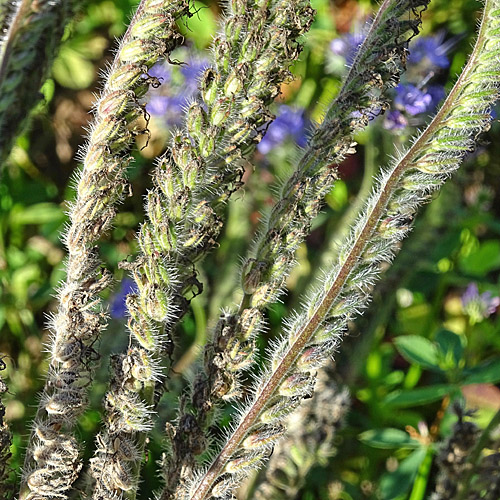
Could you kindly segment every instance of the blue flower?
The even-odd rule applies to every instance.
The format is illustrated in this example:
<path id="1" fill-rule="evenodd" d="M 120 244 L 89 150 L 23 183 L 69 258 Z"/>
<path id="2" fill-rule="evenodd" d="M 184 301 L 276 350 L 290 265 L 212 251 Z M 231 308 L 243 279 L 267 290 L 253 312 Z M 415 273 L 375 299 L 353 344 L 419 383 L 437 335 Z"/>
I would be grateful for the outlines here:
<path id="1" fill-rule="evenodd" d="M 430 62 L 431 65 L 437 68 L 445 69 L 449 67 L 450 62 L 446 54 L 451 47 L 451 43 L 443 43 L 444 33 L 433 36 L 423 37 L 417 38 L 410 48 L 410 54 L 408 60 L 409 64 L 414 65 L 418 64 L 424 61 Z"/>
<path id="2" fill-rule="evenodd" d="M 384 121 L 383 125 L 385 129 L 394 131 L 403 129 L 407 127 L 408 122 L 406 118 L 401 111 L 397 110 L 391 110 L 386 113 L 384 117 Z"/>
<path id="3" fill-rule="evenodd" d="M 180 70 L 184 78 L 184 83 L 183 92 L 190 95 L 194 94 L 197 90 L 198 82 L 204 71 L 208 66 L 207 60 L 198 57 L 194 58 L 194 57 L 188 60 L 187 64 L 181 66 Z"/>
<path id="4" fill-rule="evenodd" d="M 170 82 L 171 78 L 171 72 L 170 67 L 163 63 L 158 63 L 151 68 L 148 72 L 149 76 L 158 78 L 161 83 Z"/>
<path id="5" fill-rule="evenodd" d="M 304 110 L 294 110 L 286 105 L 281 105 L 277 117 L 271 124 L 268 129 L 266 134 L 257 147 L 258 151 L 263 154 L 266 154 L 273 149 L 283 143 L 286 139 L 291 138 L 301 147 L 305 146 L 306 142 L 306 120 L 304 116 Z"/>
<path id="6" fill-rule="evenodd" d="M 485 292 L 480 295 L 476 283 L 470 283 L 462 296 L 462 307 L 464 312 L 469 318 L 470 323 L 473 324 L 477 323 L 495 313 L 500 305 L 500 297 L 492 295 L 489 291 Z"/>
<path id="7" fill-rule="evenodd" d="M 396 94 L 395 103 L 397 107 L 405 110 L 408 114 L 413 116 L 427 111 L 433 108 L 433 96 L 430 94 L 419 89 L 411 84 L 399 84 L 396 88 Z"/>
<path id="8" fill-rule="evenodd" d="M 207 65 L 207 60 L 197 57 L 190 56 L 186 65 L 185 63 L 178 69 L 173 70 L 164 63 L 157 64 L 149 71 L 149 75 L 157 77 L 160 80 L 161 84 L 158 88 L 149 90 L 149 100 L 146 106 L 147 111 L 154 116 L 162 118 L 166 125 L 170 127 L 182 125 L 183 110 L 195 96 L 198 90 L 198 81 Z M 166 81 L 169 85 L 163 85 Z"/>
<path id="9" fill-rule="evenodd" d="M 137 290 L 137 285 L 131 278 L 125 277 L 121 283 L 120 289 L 117 293 L 112 296 L 110 307 L 110 311 L 111 317 L 116 319 L 125 318 L 127 310 L 126 305 L 126 298 L 129 293 L 135 293 Z"/>
<path id="10" fill-rule="evenodd" d="M 330 46 L 330 50 L 335 54 L 344 57 L 348 66 L 351 66 L 355 58 L 359 48 L 363 42 L 366 35 L 362 33 L 355 33 L 353 34 L 349 33 L 342 36 L 331 41 Z"/>

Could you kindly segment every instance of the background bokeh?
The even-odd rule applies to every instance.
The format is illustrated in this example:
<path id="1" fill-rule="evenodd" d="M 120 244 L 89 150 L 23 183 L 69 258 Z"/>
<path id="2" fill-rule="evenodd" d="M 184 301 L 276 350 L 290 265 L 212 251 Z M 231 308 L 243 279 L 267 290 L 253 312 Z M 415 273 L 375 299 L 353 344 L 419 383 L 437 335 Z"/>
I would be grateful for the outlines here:
<path id="1" fill-rule="evenodd" d="M 333 376 L 338 384 L 350 388 L 352 407 L 342 430 L 335 437 L 336 452 L 320 458 L 297 497 L 305 499 L 355 499 L 374 498 L 418 500 L 431 490 L 437 469 L 431 463 L 436 447 L 449 433 L 456 416 L 448 408 L 458 398 L 474 409 L 477 424 L 483 426 L 500 406 L 500 318 L 500 127 L 495 119 L 480 145 L 436 199 L 423 210 L 392 268 L 386 271 L 368 313 L 353 325 L 337 356 Z M 75 156 L 83 141 L 99 79 L 112 58 L 116 38 L 124 32 L 136 2 L 90 0 L 68 29 L 50 78 L 42 87 L 43 98 L 33 113 L 30 127 L 18 140 L 0 179 L 0 350 L 7 366 L 7 417 L 14 435 L 13 464 L 18 471 L 46 368 L 47 319 L 55 308 L 55 293 L 64 273 L 64 249 L 60 241 L 78 167 Z M 194 366 L 199 350 L 222 308 L 237 301 L 237 275 L 241 258 L 253 238 L 259 221 L 274 200 L 273 188 L 290 168 L 298 148 L 306 143 L 309 128 L 321 119 L 325 106 L 336 94 L 376 5 L 373 1 L 312 0 L 317 15 L 299 62 L 293 68 L 295 79 L 285 85 L 272 111 L 277 117 L 246 167 L 245 187 L 227 207 L 227 223 L 218 248 L 199 266 L 205 292 L 191 302 L 191 311 L 178 330 L 175 366 L 159 409 L 161 423 L 175 416 L 176 400 Z M 473 40 L 481 4 L 473 0 L 433 0 L 423 16 L 423 34 L 412 42 L 407 74 L 394 92 L 392 110 L 372 120 L 371 126 L 357 137 L 359 151 L 340 166 L 341 178 L 327 198 L 325 208 L 315 222 L 312 233 L 297 253 L 297 265 L 288 280 L 289 294 L 268 313 L 269 331 L 259 342 L 263 351 L 289 309 L 300 306 L 300 296 L 317 276 L 322 263 L 335 257 L 335 243 L 344 235 L 379 169 L 404 147 L 418 128 L 424 127 L 464 63 Z M 173 54 L 179 65 L 159 64 L 153 71 L 163 84 L 148 95 L 151 137 L 138 137 L 138 148 L 129 172 L 134 194 L 122 204 L 113 229 L 99 244 L 106 265 L 115 272 L 114 288 L 106 297 L 111 324 L 99 347 L 103 358 L 92 397 L 92 408 L 81 421 L 78 431 L 89 457 L 100 418 L 99 405 L 106 386 L 109 353 L 126 347 L 124 297 L 133 284 L 116 264 L 136 251 L 134 232 L 144 216 L 143 201 L 155 156 L 160 154 L 172 129 L 182 124 L 182 111 L 196 93 L 197 77 L 210 59 L 209 47 L 223 8 L 219 3 L 194 1 L 198 13 L 181 27 L 186 43 Z M 161 424 L 152 434 L 141 497 L 146 499 L 158 485 L 155 472 L 163 448 Z"/>

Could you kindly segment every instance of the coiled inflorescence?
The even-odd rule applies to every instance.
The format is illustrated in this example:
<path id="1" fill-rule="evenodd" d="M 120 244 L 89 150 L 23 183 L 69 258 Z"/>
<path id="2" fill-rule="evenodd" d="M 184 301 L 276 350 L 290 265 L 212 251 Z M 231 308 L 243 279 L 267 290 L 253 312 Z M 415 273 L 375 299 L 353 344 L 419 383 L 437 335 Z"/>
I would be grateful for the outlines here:
<path id="1" fill-rule="evenodd" d="M 359 56 L 365 63 L 362 71 L 352 69 L 336 100 L 332 103 L 325 119 L 312 138 L 312 144 L 302 153 L 296 171 L 282 189 L 281 198 L 272 211 L 257 242 L 252 256 L 243 264 L 241 281 L 244 294 L 239 311 L 222 315 L 214 331 L 212 340 L 205 350 L 204 363 L 205 373 L 199 374 L 194 384 L 191 398 L 196 417 L 196 429 L 205 429 L 212 424 L 211 418 L 214 408 L 218 403 L 236 398 L 241 394 L 239 378 L 253 363 L 254 338 L 265 326 L 263 310 L 273 303 L 282 291 L 286 277 L 293 263 L 295 250 L 308 233 L 311 222 L 318 212 L 323 197 L 330 189 L 337 176 L 336 164 L 353 150 L 353 133 L 368 123 L 368 117 L 375 108 L 382 109 L 387 105 L 387 91 L 396 84 L 404 67 L 408 41 L 418 28 L 421 19 L 407 20 L 411 10 L 426 6 L 425 2 L 385 2 L 373 24 Z M 376 50 L 380 51 L 381 57 L 370 55 Z M 364 107 L 355 103 L 354 94 Z"/>
<path id="2" fill-rule="evenodd" d="M 77 6 L 76 0 L 34 0 L 36 1 L 1 2 L 0 9 L 3 17 L 0 18 L 0 168 L 7 158 L 14 140 L 21 131 L 32 108 L 39 101 L 39 90 L 46 77 L 67 23 L 72 18 Z"/>
<path id="3" fill-rule="evenodd" d="M 113 446 L 116 440 L 134 444 L 133 457 L 141 457 L 146 432 L 151 426 L 150 411 L 154 401 L 154 388 L 160 376 L 158 358 L 171 344 L 171 330 L 187 310 L 189 295 L 199 293 L 201 286 L 196 277 L 195 262 L 214 246 L 222 225 L 222 211 L 228 198 L 241 184 L 243 156 L 251 152 L 262 136 L 262 128 L 273 118 L 266 109 L 279 92 L 280 84 L 290 76 L 289 67 L 300 53 L 299 37 L 306 32 L 312 21 L 313 11 L 308 2 L 259 2 L 236 0 L 222 32 L 214 41 L 214 66 L 206 69 L 201 77 L 199 97 L 187 108 L 185 128 L 174 134 L 170 146 L 156 168 L 153 179 L 154 188 L 147 195 L 146 209 L 148 220 L 140 228 L 138 238 L 141 253 L 134 263 L 122 265 L 131 270 L 139 292 L 128 295 L 126 303 L 130 316 L 129 324 L 132 346 L 127 354 L 115 356 L 113 363 L 114 374 L 105 404 L 107 409 L 106 430 L 97 438 L 101 445 L 92 463 L 93 475 L 97 482 L 109 476 L 105 472 L 113 457 L 114 463 L 121 458 Z M 175 488 L 181 470 L 188 474 L 181 455 L 176 455 L 176 465 L 167 473 L 169 488 Z M 132 479 L 137 466 L 121 460 L 119 466 Z M 135 481 L 131 479 L 122 491 L 135 488 Z M 144 416 L 138 421 L 131 418 L 131 414 Z M 192 449 L 185 452 L 192 456 Z"/>
<path id="4" fill-rule="evenodd" d="M 33 439 L 27 455 L 25 477 L 21 498 L 65 498 L 81 468 L 76 440 L 64 432 L 73 427 L 87 404 L 87 387 L 91 384 L 93 369 L 98 356 L 94 346 L 105 325 L 105 317 L 100 308 L 99 293 L 110 285 L 111 274 L 101 268 L 96 241 L 109 228 L 115 213 L 115 206 L 129 190 L 124 175 L 131 159 L 130 154 L 136 135 L 148 132 L 139 120 L 148 118 L 143 106 L 139 101 L 146 93 L 150 85 L 157 85 L 158 81 L 147 74 L 150 67 L 162 56 L 167 56 L 180 41 L 175 22 L 179 17 L 188 13 L 187 3 L 180 1 L 167 4 L 159 0 L 143 0 L 120 46 L 95 109 L 88 142 L 82 155 L 84 163 L 77 187 L 77 199 L 70 213 L 70 225 L 65 240 L 68 250 L 67 277 L 59 292 L 59 308 L 52 322 L 51 359 L 48 376 L 34 427 Z"/>
<path id="5" fill-rule="evenodd" d="M 465 154 L 473 148 L 477 137 L 489 125 L 491 105 L 497 100 L 500 83 L 500 61 L 497 56 L 500 49 L 500 5 L 498 0 L 486 1 L 485 11 L 477 43 L 468 64 L 441 109 L 430 124 L 399 162 L 382 174 L 373 193 L 340 250 L 338 262 L 325 272 L 323 282 L 304 304 L 303 310 L 288 321 L 286 332 L 276 345 L 270 357 L 269 370 L 259 374 L 252 399 L 242 410 L 240 419 L 207 470 L 194 480 L 189 495 L 192 500 L 200 500 L 213 496 L 227 497 L 235 481 L 246 475 L 265 459 L 280 434 L 280 426 L 284 419 L 298 404 L 300 400 L 313 392 L 315 371 L 332 355 L 350 319 L 366 308 L 369 301 L 372 287 L 378 276 L 381 265 L 391 262 L 410 226 L 417 208 L 429 199 L 432 192 L 436 191 L 459 165 Z"/>

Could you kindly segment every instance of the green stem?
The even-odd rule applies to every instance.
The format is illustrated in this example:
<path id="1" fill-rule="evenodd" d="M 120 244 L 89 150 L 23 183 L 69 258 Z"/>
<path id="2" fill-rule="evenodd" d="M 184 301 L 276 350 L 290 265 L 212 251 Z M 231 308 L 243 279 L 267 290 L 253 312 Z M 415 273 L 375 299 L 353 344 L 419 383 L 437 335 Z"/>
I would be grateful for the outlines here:
<path id="1" fill-rule="evenodd" d="M 413 487 L 410 496 L 408 500 L 423 500 L 425 495 L 431 469 L 434 454 L 434 450 L 431 445 L 427 451 L 427 453 L 417 472 L 417 476 L 413 484 Z"/>

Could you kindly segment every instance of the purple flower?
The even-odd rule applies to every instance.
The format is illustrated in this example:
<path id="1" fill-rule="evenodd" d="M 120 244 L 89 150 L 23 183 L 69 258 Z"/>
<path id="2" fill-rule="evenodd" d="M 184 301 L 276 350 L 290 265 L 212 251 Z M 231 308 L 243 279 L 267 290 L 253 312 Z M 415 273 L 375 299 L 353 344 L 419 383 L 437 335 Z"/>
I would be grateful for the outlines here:
<path id="1" fill-rule="evenodd" d="M 266 154 L 289 138 L 293 138 L 299 146 L 305 146 L 306 142 L 306 121 L 304 115 L 304 110 L 294 110 L 286 105 L 281 105 L 279 111 L 278 116 L 271 124 L 268 129 L 266 134 L 257 147 L 258 151 L 263 154 Z"/>
<path id="2" fill-rule="evenodd" d="M 462 296 L 462 307 L 464 312 L 469 318 L 471 324 L 477 323 L 495 313 L 500 304 L 500 297 L 492 295 L 489 291 L 485 292 L 480 295 L 476 283 L 470 283 Z"/>
<path id="3" fill-rule="evenodd" d="M 126 314 L 127 310 L 126 305 L 126 298 L 129 293 L 133 293 L 137 291 L 137 285 L 131 278 L 125 277 L 121 283 L 120 289 L 117 293 L 112 296 L 110 307 L 110 311 L 111 317 L 117 319 L 124 318 Z"/>
<path id="4" fill-rule="evenodd" d="M 150 75 L 156 77 L 160 80 L 161 84 L 158 88 L 149 90 L 149 100 L 146 106 L 147 111 L 152 115 L 161 118 L 167 126 L 178 126 L 182 124 L 183 115 L 183 110 L 195 96 L 198 90 L 198 81 L 205 68 L 207 67 L 207 60 L 192 56 L 188 58 L 188 63 L 173 71 L 163 63 L 155 65 L 149 72 Z M 169 85 L 163 85 L 166 81 Z"/>
<path id="5" fill-rule="evenodd" d="M 444 69 L 449 67 L 450 63 L 446 55 L 451 47 L 451 43 L 443 43 L 444 35 L 444 31 L 443 33 L 433 36 L 417 38 L 410 48 L 410 54 L 408 60 L 409 64 L 415 65 L 423 61 L 428 61 L 432 66 Z"/>
<path id="6" fill-rule="evenodd" d="M 395 131 L 404 129 L 408 125 L 408 121 L 401 111 L 397 110 L 389 110 L 384 117 L 384 121 L 383 125 L 385 129 Z"/>
<path id="7" fill-rule="evenodd" d="M 184 92 L 187 94 L 194 94 L 197 90 L 198 82 L 204 71 L 207 67 L 208 63 L 206 59 L 196 58 L 190 58 L 187 64 L 181 66 L 180 70 L 184 78 Z"/>
<path id="8" fill-rule="evenodd" d="M 171 72 L 170 67 L 163 63 L 155 64 L 148 72 L 148 76 L 155 77 L 159 79 L 161 83 L 169 82 L 171 79 Z"/>
<path id="9" fill-rule="evenodd" d="M 335 54 L 344 57 L 348 66 L 351 66 L 354 60 L 359 48 L 363 42 L 366 35 L 362 33 L 355 33 L 353 34 L 349 33 L 342 36 L 331 41 L 330 46 L 330 50 Z"/>
<path id="10" fill-rule="evenodd" d="M 433 101 L 432 96 L 411 84 L 399 84 L 396 88 L 396 92 L 397 94 L 394 102 L 399 107 L 404 109 L 409 114 L 413 116 L 425 112 L 430 109 Z"/>

